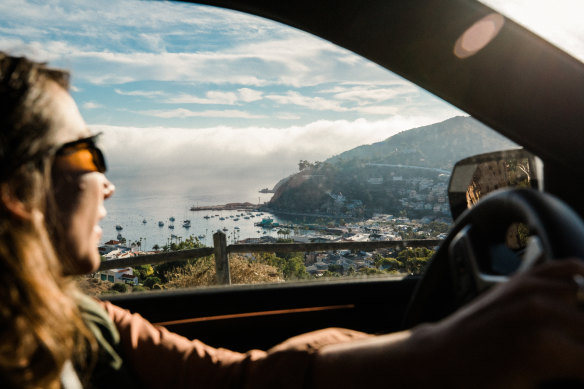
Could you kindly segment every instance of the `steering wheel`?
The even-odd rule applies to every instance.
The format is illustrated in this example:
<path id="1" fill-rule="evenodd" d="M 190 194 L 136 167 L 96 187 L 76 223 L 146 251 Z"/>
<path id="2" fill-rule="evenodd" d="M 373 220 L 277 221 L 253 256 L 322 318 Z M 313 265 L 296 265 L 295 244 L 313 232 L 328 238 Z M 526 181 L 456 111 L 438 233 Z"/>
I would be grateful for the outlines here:
<path id="1" fill-rule="evenodd" d="M 403 327 L 408 328 L 420 323 L 436 321 L 445 317 L 492 285 L 507 280 L 511 274 L 524 271 L 540 263 L 552 260 L 570 257 L 584 258 L 584 223 L 574 211 L 561 201 L 551 195 L 531 189 L 504 189 L 491 193 L 483 198 L 472 208 L 467 210 L 462 214 L 426 269 L 413 294 Z M 524 232 L 524 249 L 514 250 L 507 245 L 509 229 L 519 225 L 519 230 Z"/>

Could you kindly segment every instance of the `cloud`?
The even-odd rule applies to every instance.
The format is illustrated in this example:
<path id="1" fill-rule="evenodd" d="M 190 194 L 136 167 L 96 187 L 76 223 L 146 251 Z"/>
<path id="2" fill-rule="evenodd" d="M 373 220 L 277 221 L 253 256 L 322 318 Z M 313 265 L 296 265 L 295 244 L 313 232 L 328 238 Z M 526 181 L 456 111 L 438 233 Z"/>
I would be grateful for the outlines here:
<path id="1" fill-rule="evenodd" d="M 128 91 L 124 91 L 118 88 L 114 88 L 114 92 L 120 95 L 131 96 L 148 97 L 146 98 L 158 97 L 164 95 L 164 92 L 160 91 L 144 91 L 140 90 Z"/>
<path id="2" fill-rule="evenodd" d="M 90 101 L 82 104 L 82 107 L 86 109 L 92 109 L 103 108 L 103 105 L 92 101 Z"/>
<path id="3" fill-rule="evenodd" d="M 275 115 L 277 119 L 286 120 L 298 120 L 302 118 L 300 115 L 291 113 L 283 112 L 285 113 L 276 113 Z"/>
<path id="4" fill-rule="evenodd" d="M 250 126 L 242 128 L 223 126 L 198 129 L 182 128 L 152 127 L 145 128 L 109 126 L 94 124 L 90 126 L 97 131 L 104 131 L 103 140 L 109 152 L 123 165 L 137 166 L 152 165 L 166 168 L 173 167 L 227 166 L 237 170 L 238 165 L 251 163 L 251 161 L 272 166 L 276 170 L 294 167 L 298 159 L 322 160 L 357 146 L 383 140 L 401 131 L 447 119 L 453 112 L 444 112 L 441 118 L 427 116 L 405 117 L 393 117 L 389 119 L 376 121 L 361 119 L 352 121 L 342 120 L 331 121 L 323 120 L 313 122 L 303 126 L 292 126 L 284 128 Z"/>
<path id="5" fill-rule="evenodd" d="M 304 96 L 295 91 L 289 91 L 284 95 L 267 95 L 266 98 L 274 101 L 281 105 L 295 105 L 308 108 L 315 110 L 326 110 L 338 112 L 345 112 L 349 110 L 348 108 L 341 106 L 340 102 L 325 99 L 320 97 L 316 97 Z"/>
<path id="6" fill-rule="evenodd" d="M 263 92 L 247 88 L 240 88 L 238 90 L 241 101 L 246 102 L 252 102 L 263 99 L 262 98 Z"/>
<path id="7" fill-rule="evenodd" d="M 261 119 L 266 117 L 263 115 L 255 115 L 244 111 L 232 110 L 216 110 L 194 111 L 182 108 L 179 108 L 171 110 L 151 110 L 137 111 L 134 113 L 161 118 L 178 118 L 201 117 L 229 118 L 252 119 Z"/>
<path id="8" fill-rule="evenodd" d="M 205 93 L 205 97 L 200 97 L 183 93 L 179 94 L 175 96 L 168 97 L 165 101 L 166 103 L 179 104 L 212 104 L 229 105 L 233 105 L 237 103 L 239 99 L 235 92 L 212 91 L 208 91 Z"/>
<path id="9" fill-rule="evenodd" d="M 208 104 L 231 105 L 254 102 L 262 99 L 263 93 L 264 92 L 248 88 L 240 88 L 234 91 L 221 91 L 213 90 L 205 92 L 205 97 L 201 97 L 186 93 L 172 94 L 168 92 L 160 91 L 148 91 L 140 90 L 126 91 L 116 88 L 115 93 L 126 96 L 136 96 L 150 98 L 163 98 L 162 102 L 166 104 Z"/>

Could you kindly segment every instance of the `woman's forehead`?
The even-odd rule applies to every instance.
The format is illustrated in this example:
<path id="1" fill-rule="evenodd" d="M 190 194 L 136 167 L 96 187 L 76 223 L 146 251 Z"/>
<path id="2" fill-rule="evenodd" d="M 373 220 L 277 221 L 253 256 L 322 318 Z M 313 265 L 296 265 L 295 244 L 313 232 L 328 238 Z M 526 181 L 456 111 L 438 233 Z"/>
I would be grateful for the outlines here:
<path id="1" fill-rule="evenodd" d="M 81 115 L 75 102 L 69 93 L 55 82 L 54 84 L 49 87 L 47 95 L 49 99 L 50 111 L 50 119 L 51 125 L 48 141 L 52 144 L 59 145 L 92 135 L 90 131 Z"/>

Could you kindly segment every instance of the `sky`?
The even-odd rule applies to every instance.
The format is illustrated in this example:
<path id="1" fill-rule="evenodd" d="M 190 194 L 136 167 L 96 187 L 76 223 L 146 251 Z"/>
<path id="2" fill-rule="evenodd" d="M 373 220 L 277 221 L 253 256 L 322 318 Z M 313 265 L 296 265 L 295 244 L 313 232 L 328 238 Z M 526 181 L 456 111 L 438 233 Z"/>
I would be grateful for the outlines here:
<path id="1" fill-rule="evenodd" d="M 299 160 L 320 161 L 357 146 L 383 140 L 401 131 L 442 121 L 464 113 L 382 68 L 342 48 L 308 34 L 269 20 L 208 6 L 154 1 L 116 0 L 93 1 L 77 0 L 40 1 L 24 0 L 1 0 L 0 5 L 0 50 L 44 61 L 72 72 L 71 92 L 90 128 L 95 132 L 103 132 L 102 142 L 110 167 L 109 175 L 123 196 L 147 191 L 154 193 L 192 193 L 194 197 L 222 193 L 233 201 L 250 201 L 248 193 L 275 185 L 278 180 L 296 171 Z"/>

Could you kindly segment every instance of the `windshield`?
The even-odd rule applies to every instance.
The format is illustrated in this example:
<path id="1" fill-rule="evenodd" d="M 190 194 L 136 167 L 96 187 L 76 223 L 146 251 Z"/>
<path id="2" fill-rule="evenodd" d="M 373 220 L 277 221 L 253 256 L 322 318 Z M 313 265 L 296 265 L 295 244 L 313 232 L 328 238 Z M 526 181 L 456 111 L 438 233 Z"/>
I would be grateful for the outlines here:
<path id="1" fill-rule="evenodd" d="M 188 262 L 177 271 L 177 264 L 136 265 L 135 256 L 164 256 L 171 251 L 229 246 L 233 284 L 377 275 L 397 277 L 420 272 L 452 222 L 447 199 L 447 182 L 455 161 L 473 155 L 517 146 L 510 141 L 426 91 L 354 53 L 306 33 L 275 22 L 229 10 L 200 5 L 164 2 L 58 0 L 47 3 L 17 0 L 0 2 L 0 50 L 42 61 L 72 71 L 71 92 L 91 130 L 101 133 L 108 164 L 108 176 L 116 185 L 116 194 L 107 201 L 108 216 L 102 221 L 103 235 L 99 249 L 103 257 L 101 280 L 114 283 L 135 283 L 136 289 L 213 285 L 216 270 L 209 251 L 196 252 L 209 257 Z M 277 243 L 295 244 L 288 252 L 264 248 Z M 215 236 L 224 236 L 224 243 L 216 243 Z"/>
<path id="2" fill-rule="evenodd" d="M 529 29 L 581 61 L 584 61 L 584 23 L 582 23 L 582 16 L 584 12 L 584 3 L 580 0 L 557 0 L 553 1 L 541 0 L 480 0 L 485 4 Z"/>

